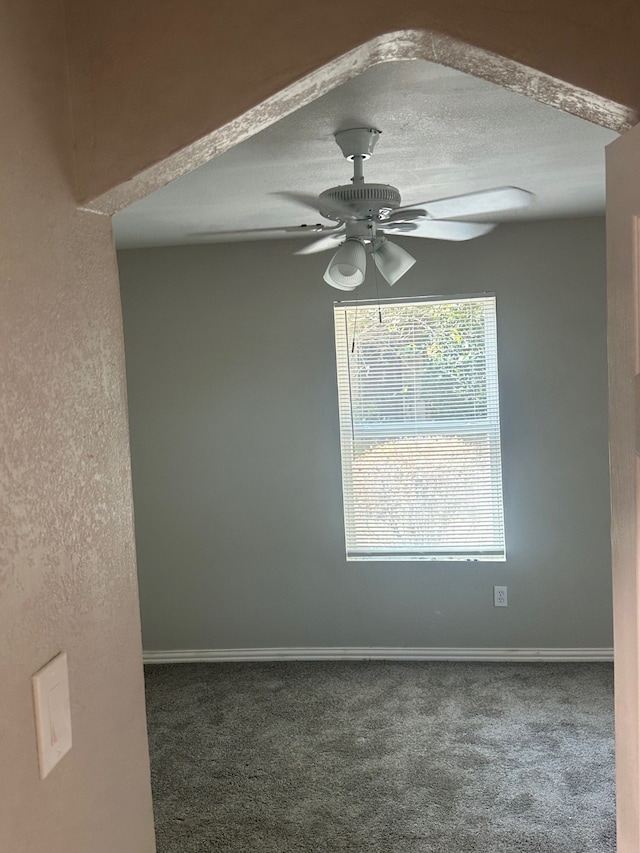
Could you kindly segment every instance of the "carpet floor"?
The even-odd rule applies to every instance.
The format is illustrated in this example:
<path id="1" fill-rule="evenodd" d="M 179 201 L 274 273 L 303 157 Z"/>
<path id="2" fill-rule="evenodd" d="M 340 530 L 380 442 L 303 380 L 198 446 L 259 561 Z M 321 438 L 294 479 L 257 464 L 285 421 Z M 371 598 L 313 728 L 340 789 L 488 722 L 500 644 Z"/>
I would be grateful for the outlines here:
<path id="1" fill-rule="evenodd" d="M 399 853 L 613 853 L 615 847 L 613 672 L 611 664 L 417 662 L 333 662 L 240 663 L 155 665 L 146 668 L 147 707 L 158 853 Z"/>

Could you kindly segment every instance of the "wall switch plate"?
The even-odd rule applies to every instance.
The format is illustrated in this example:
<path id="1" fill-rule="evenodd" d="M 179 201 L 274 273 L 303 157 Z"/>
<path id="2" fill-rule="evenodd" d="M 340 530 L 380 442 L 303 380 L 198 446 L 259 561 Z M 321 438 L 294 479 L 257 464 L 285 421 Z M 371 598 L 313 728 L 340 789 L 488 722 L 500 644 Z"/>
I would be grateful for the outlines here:
<path id="1" fill-rule="evenodd" d="M 508 606 L 507 590 L 507 586 L 494 586 L 494 606 L 499 607 L 504 607 Z"/>
<path id="2" fill-rule="evenodd" d="M 66 653 L 60 653 L 32 677 L 40 774 L 40 778 L 44 779 L 65 754 L 70 750 L 72 743 L 68 670 Z"/>

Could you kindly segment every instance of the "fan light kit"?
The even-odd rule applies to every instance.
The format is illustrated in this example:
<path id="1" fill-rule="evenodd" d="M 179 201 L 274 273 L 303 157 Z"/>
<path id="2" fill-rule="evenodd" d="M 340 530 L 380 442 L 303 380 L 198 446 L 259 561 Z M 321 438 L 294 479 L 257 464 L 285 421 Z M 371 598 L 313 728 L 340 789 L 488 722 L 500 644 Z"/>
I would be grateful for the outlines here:
<path id="1" fill-rule="evenodd" d="M 320 237 L 296 252 L 298 256 L 338 248 L 324 272 L 324 281 L 338 290 L 352 291 L 365 281 L 367 254 L 371 255 L 377 269 L 390 285 L 394 284 L 417 262 L 407 251 L 387 239 L 387 234 L 455 241 L 465 241 L 488 233 L 496 227 L 495 222 L 460 221 L 463 217 L 480 216 L 528 207 L 535 198 L 532 193 L 514 186 L 505 186 L 404 206 L 398 189 L 390 185 L 364 182 L 363 162 L 371 157 L 381 132 L 368 126 L 337 131 L 335 139 L 345 158 L 353 163 L 353 176 L 350 184 L 333 187 L 322 192 L 317 197 L 300 193 L 283 192 L 279 195 L 312 209 L 334 224 L 301 225 L 290 227 L 255 229 L 262 232 L 321 233 Z"/>

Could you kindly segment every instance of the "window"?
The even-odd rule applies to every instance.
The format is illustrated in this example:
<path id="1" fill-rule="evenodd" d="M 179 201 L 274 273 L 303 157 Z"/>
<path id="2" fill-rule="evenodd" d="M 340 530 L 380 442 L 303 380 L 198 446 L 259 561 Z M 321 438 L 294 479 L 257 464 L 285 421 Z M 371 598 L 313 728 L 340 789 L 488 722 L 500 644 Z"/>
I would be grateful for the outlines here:
<path id="1" fill-rule="evenodd" d="M 505 560 L 497 365 L 496 301 L 494 295 L 446 298 L 353 303 L 345 302 L 335 304 L 335 325 L 347 560 Z"/>

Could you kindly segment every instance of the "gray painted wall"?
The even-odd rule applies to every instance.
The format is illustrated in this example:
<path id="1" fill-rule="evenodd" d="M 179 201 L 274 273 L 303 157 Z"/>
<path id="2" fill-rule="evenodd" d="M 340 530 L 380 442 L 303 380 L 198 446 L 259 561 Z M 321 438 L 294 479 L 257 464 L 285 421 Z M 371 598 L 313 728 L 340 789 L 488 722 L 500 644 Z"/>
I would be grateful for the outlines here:
<path id="1" fill-rule="evenodd" d="M 506 563 L 345 562 L 332 307 L 339 294 L 320 280 L 329 255 L 292 257 L 295 241 L 122 251 L 119 255 L 126 347 L 138 559 L 144 642 L 147 649 L 343 646 L 496 647 L 599 647 L 612 645 L 609 527 L 605 313 L 604 224 L 600 218 L 503 226 L 485 238 L 459 245 L 423 240 L 403 242 L 419 261 L 392 291 L 382 281 L 381 296 L 494 291 L 497 295 L 505 503 L 508 559 Z M 509 585 L 509 607 L 497 610 L 492 604 L 492 585 Z M 363 298 L 376 295 L 372 279 L 358 291 Z"/>

